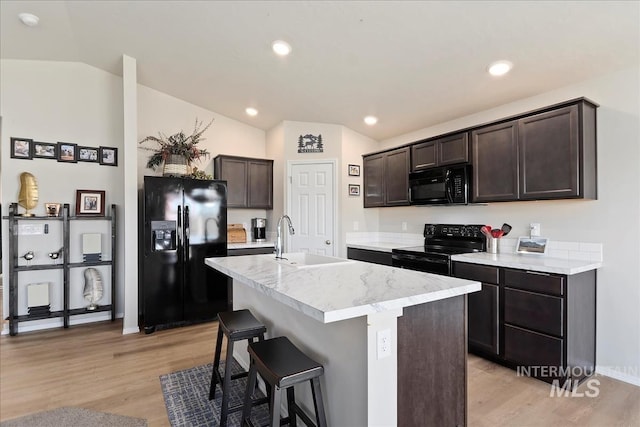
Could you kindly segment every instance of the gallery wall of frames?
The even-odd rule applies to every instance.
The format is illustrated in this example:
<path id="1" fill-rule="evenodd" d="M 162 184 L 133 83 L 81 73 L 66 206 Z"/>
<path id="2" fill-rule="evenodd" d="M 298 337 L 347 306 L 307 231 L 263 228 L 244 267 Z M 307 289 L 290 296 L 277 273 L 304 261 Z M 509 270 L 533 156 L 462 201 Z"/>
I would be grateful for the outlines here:
<path id="1" fill-rule="evenodd" d="M 56 160 L 59 162 L 72 163 L 83 162 L 96 163 L 107 166 L 117 166 L 118 160 L 118 150 L 114 147 L 99 146 L 99 147 L 82 146 L 75 143 L 61 142 L 54 143 L 35 141 L 29 138 L 11 137 L 10 142 L 11 158 L 30 160 L 33 159 L 45 159 Z"/>

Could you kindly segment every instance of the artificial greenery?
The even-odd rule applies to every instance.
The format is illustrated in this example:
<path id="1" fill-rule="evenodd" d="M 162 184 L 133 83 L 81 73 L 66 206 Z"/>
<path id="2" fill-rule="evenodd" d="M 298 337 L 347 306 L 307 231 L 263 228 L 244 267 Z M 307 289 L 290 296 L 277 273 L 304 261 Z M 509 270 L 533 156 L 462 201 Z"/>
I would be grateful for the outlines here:
<path id="1" fill-rule="evenodd" d="M 183 156 L 188 166 L 195 160 L 199 160 L 202 157 L 209 157 L 210 153 L 205 149 L 200 149 L 195 146 L 205 139 L 201 135 L 213 124 L 213 118 L 204 128 L 200 129 L 203 122 L 196 119 L 193 133 L 188 136 L 182 131 L 168 136 L 159 131 L 158 136 L 148 136 L 139 142 L 141 144 L 148 141 L 157 143 L 160 146 L 156 148 L 146 147 L 141 148 L 155 152 L 149 158 L 146 167 L 154 170 L 164 162 L 170 154 L 174 154 Z"/>
<path id="2" fill-rule="evenodd" d="M 202 170 L 198 170 L 198 168 L 197 167 L 193 167 L 191 174 L 188 175 L 188 177 L 193 179 L 208 180 L 212 180 L 213 176 L 209 174 Z"/>

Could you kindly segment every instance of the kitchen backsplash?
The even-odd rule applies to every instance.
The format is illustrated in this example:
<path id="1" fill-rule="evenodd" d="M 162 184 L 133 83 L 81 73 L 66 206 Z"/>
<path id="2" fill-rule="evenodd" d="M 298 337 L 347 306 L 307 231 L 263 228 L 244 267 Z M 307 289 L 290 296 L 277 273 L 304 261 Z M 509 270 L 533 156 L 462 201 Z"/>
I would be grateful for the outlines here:
<path id="1" fill-rule="evenodd" d="M 572 242 L 554 241 L 550 239 L 545 256 L 554 258 L 582 260 L 601 262 L 603 261 L 603 248 L 601 243 L 581 242 Z M 348 232 L 346 235 L 346 243 L 362 244 L 375 242 L 396 243 L 400 246 L 414 246 L 423 244 L 424 240 L 422 234 L 406 233 L 378 232 Z M 506 237 L 500 239 L 499 248 L 499 253 L 515 253 L 517 238 L 510 238 Z M 534 255 L 522 255 L 525 256 L 536 256 Z"/>

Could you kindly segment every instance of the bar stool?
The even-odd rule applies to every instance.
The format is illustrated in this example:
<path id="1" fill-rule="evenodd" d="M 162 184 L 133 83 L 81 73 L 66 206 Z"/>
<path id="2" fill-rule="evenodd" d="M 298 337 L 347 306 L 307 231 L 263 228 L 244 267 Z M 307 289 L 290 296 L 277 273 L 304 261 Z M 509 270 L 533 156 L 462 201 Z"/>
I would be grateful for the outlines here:
<path id="1" fill-rule="evenodd" d="M 252 407 L 251 397 L 256 381 L 256 376 L 258 372 L 265 382 L 270 396 L 270 427 L 276 427 L 288 422 L 290 426 L 296 426 L 296 416 L 300 417 L 307 426 L 327 427 L 319 378 L 325 370 L 322 365 L 309 358 L 285 337 L 278 337 L 258 342 L 251 342 L 248 347 L 250 358 L 250 366 L 241 425 L 254 426 L 249 419 Z M 294 385 L 310 380 L 317 425 L 305 414 L 295 401 Z M 282 389 L 286 389 L 289 416 L 281 421 L 280 416 Z"/>
<path id="2" fill-rule="evenodd" d="M 231 381 L 248 376 L 247 372 L 231 375 L 231 369 L 233 357 L 234 342 L 247 339 L 251 344 L 256 337 L 260 341 L 264 341 L 264 335 L 266 331 L 266 327 L 255 318 L 249 310 L 244 309 L 235 311 L 221 312 L 217 315 L 219 323 L 209 396 L 209 400 L 215 399 L 216 384 L 220 383 L 222 393 L 222 397 L 220 419 L 220 426 L 226 426 L 229 413 L 237 411 L 243 408 L 242 404 L 229 407 L 229 399 L 231 387 Z M 223 334 L 227 337 L 227 348 L 224 378 L 221 377 L 219 368 Z M 267 397 L 253 402 L 253 404 L 258 404 L 268 402 Z"/>

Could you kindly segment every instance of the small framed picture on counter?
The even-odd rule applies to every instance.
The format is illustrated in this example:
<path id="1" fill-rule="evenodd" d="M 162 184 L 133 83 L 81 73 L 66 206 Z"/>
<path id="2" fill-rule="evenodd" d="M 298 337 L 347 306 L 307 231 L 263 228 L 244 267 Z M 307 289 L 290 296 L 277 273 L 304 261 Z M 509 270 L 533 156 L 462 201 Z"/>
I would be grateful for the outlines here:
<path id="1" fill-rule="evenodd" d="M 516 253 L 521 254 L 529 254 L 544 255 L 549 241 L 547 238 L 539 237 L 519 237 L 518 242 L 516 248 Z"/>

